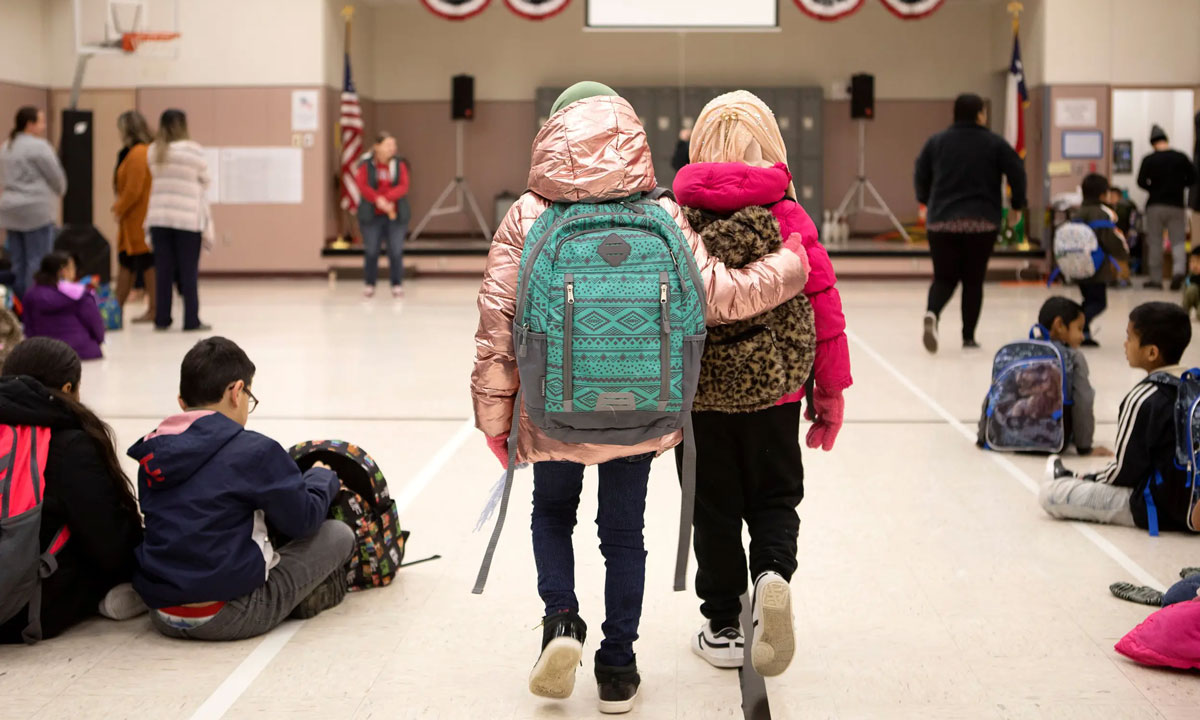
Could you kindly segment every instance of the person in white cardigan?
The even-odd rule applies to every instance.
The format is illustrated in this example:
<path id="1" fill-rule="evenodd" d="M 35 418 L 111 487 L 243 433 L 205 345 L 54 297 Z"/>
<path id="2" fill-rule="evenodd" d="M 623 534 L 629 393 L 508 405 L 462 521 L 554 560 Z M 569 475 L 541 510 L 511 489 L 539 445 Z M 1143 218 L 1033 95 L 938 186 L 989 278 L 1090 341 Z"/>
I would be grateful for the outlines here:
<path id="1" fill-rule="evenodd" d="M 168 330 L 172 323 L 173 288 L 170 279 L 177 278 L 184 305 L 183 331 L 202 331 L 211 330 L 199 319 L 198 272 L 199 258 L 204 242 L 203 236 L 211 231 L 211 222 L 206 193 L 210 180 L 203 147 L 189 139 L 185 112 L 169 108 L 162 114 L 157 135 L 148 152 L 152 184 L 146 223 L 155 256 L 156 276 L 161 279 L 156 285 L 156 330 Z"/>

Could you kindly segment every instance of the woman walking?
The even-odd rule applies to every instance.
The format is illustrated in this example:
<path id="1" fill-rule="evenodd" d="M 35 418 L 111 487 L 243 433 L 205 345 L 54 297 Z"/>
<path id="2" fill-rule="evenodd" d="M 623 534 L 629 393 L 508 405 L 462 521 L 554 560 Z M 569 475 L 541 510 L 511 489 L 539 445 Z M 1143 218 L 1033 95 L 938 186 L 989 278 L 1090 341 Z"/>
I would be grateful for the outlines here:
<path id="1" fill-rule="evenodd" d="M 53 247 L 59 199 L 65 194 L 67 185 L 64 170 L 53 148 L 45 139 L 46 127 L 45 112 L 27 105 L 18 110 L 13 129 L 0 151 L 0 174 L 3 188 L 0 194 L 0 226 L 7 230 L 6 246 L 11 258 L 15 275 L 15 293 L 21 298 L 33 283 L 33 277 L 43 258 Z"/>
<path id="2" fill-rule="evenodd" d="M 146 222 L 153 246 L 156 278 L 164 280 L 155 284 L 155 325 L 157 330 L 166 331 L 172 324 L 172 279 L 177 277 L 184 304 L 183 331 L 203 331 L 212 329 L 199 320 L 198 265 L 203 242 L 202 233 L 207 231 L 211 222 L 205 194 L 210 181 L 204 151 L 199 144 L 189 139 L 186 116 L 182 110 L 168 109 L 162 114 L 157 137 L 148 150 L 152 180 Z"/>
<path id="3" fill-rule="evenodd" d="M 917 201 L 927 206 L 927 226 L 934 273 L 924 320 L 924 345 L 931 354 L 938 351 L 938 324 L 941 313 L 958 284 L 962 283 L 962 339 L 964 348 L 978 348 L 975 333 L 982 305 L 984 281 L 989 260 L 1000 231 L 1002 208 L 1002 176 L 1006 177 L 1012 192 L 1012 222 L 1016 223 L 1026 205 L 1026 178 L 1023 161 L 1005 139 L 987 129 L 987 112 L 979 95 L 963 94 L 954 101 L 954 125 L 928 139 L 916 162 L 915 182 Z"/>
<path id="4" fill-rule="evenodd" d="M 124 307 L 133 288 L 135 277 L 139 274 L 144 276 L 148 305 L 147 313 L 133 320 L 134 324 L 154 321 L 156 303 L 155 288 L 154 256 L 146 241 L 144 227 L 150 200 L 151 180 L 147 151 L 152 139 L 144 117 L 136 111 L 127 111 L 120 116 L 117 123 L 123 146 L 119 153 L 114 179 L 115 200 L 111 211 L 118 225 L 119 270 L 117 288 L 117 301 Z"/>
<path id="5" fill-rule="evenodd" d="M 386 237 L 390 278 L 393 295 L 397 300 L 403 298 L 403 248 L 411 215 L 407 194 L 409 189 L 409 173 L 407 161 L 397 155 L 397 144 L 395 138 L 387 132 L 381 132 L 376 139 L 372 155 L 360 164 L 356 177 L 362 197 L 358 210 L 358 220 L 365 244 L 364 295 L 368 298 L 373 297 L 378 275 L 378 261 L 382 243 Z"/>

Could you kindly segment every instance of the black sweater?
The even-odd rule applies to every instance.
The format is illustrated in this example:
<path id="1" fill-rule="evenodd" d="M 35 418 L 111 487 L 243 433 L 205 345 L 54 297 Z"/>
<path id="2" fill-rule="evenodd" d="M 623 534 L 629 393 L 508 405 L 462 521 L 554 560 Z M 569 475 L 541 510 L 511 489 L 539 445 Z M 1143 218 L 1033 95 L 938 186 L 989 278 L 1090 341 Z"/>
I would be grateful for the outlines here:
<path id="1" fill-rule="evenodd" d="M 1183 208 L 1185 191 L 1196 182 L 1196 169 L 1191 160 L 1179 151 L 1168 149 L 1149 154 L 1142 160 L 1138 178 L 1138 186 L 1150 192 L 1146 207 L 1159 205 Z"/>
<path id="2" fill-rule="evenodd" d="M 927 223 L 933 223 L 961 219 L 983 219 L 999 225 L 1002 213 L 1001 178 L 1005 176 L 1012 191 L 1012 207 L 1023 210 L 1027 205 L 1027 184 L 1023 160 L 1004 138 L 975 123 L 956 123 L 946 130 L 932 136 L 926 143 L 916 161 L 914 180 L 918 202 L 927 205 Z"/>
<path id="3" fill-rule="evenodd" d="M 111 587 L 131 580 L 134 566 L 134 549 L 142 540 L 141 518 L 121 505 L 120 497 L 99 450 L 71 412 L 36 381 L 26 377 L 0 377 L 0 424 L 49 427 L 51 436 L 45 472 L 45 495 L 40 536 L 43 551 L 62 526 L 69 525 L 71 537 L 57 556 L 59 569 L 43 582 L 42 621 L 44 638 L 50 638 L 97 612 L 99 602 Z M 0 626 L 0 643 L 19 643 L 28 619 L 24 612 Z"/>
<path id="4" fill-rule="evenodd" d="M 1190 493 L 1186 488 L 1186 472 L 1175 466 L 1175 407 L 1178 391 L 1176 385 L 1155 381 L 1151 375 L 1134 386 L 1121 403 L 1114 459 L 1108 466 L 1087 479 L 1133 489 L 1130 506 L 1136 524 L 1142 528 L 1148 528 L 1146 491 L 1149 487 L 1157 510 L 1161 530 L 1186 530 Z M 1162 485 L 1153 482 L 1156 472 L 1164 479 Z"/>

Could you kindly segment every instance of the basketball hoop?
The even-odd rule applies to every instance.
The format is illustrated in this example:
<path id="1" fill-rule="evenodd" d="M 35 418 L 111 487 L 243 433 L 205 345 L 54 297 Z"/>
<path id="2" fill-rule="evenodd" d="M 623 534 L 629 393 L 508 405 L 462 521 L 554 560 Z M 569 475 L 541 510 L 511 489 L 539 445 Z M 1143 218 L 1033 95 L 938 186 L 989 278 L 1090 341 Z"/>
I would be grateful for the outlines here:
<path id="1" fill-rule="evenodd" d="M 142 43 L 149 42 L 165 42 L 175 40 L 182 36 L 180 32 L 126 32 L 122 34 L 120 47 L 124 52 L 129 53 L 136 52 L 138 48 Z"/>

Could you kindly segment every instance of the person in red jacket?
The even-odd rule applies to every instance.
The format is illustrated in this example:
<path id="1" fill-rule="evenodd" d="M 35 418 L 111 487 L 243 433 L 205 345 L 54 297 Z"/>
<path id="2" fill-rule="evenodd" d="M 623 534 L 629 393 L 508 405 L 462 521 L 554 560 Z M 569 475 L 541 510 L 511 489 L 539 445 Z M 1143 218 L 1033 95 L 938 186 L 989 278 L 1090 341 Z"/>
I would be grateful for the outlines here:
<path id="1" fill-rule="evenodd" d="M 365 246 L 364 276 L 366 285 L 364 295 L 368 298 L 373 297 L 378 275 L 378 260 L 382 244 L 386 236 L 390 278 L 394 298 L 403 298 L 403 249 L 411 216 L 411 212 L 407 196 L 409 189 L 409 169 L 405 159 L 397 155 L 397 144 L 395 138 L 387 132 L 381 132 L 376 139 L 372 154 L 359 165 L 355 178 L 362 197 L 357 215 Z"/>
<path id="2" fill-rule="evenodd" d="M 748 565 L 754 582 L 752 663 L 763 676 L 778 676 L 788 667 L 795 649 L 789 582 L 797 567 L 798 507 L 804 493 L 799 428 L 804 388 L 793 385 L 771 406 L 728 411 L 693 412 L 692 419 L 698 449 L 694 544 L 697 560 L 696 589 L 706 621 L 691 641 L 692 650 L 716 667 L 741 667 L 745 642 L 740 620 L 742 594 L 747 590 L 747 557 L 741 541 L 743 521 L 749 526 L 751 541 Z M 808 448 L 831 450 L 843 423 L 843 391 L 852 384 L 844 317 L 832 263 L 820 243 L 816 227 L 797 200 L 783 140 L 771 109 L 751 93 L 739 91 L 715 98 L 699 115 L 691 138 L 690 163 L 677 174 L 673 188 L 679 202 L 698 223 L 708 223 L 701 232 L 708 244 L 708 232 L 724 234 L 721 244 L 761 245 L 763 232 L 779 233 L 784 240 L 799 235 L 811 266 L 804 293 L 811 305 L 816 346 L 812 374 L 814 393 L 805 417 L 814 422 L 807 435 Z M 782 357 L 782 365 L 799 359 Z"/>

